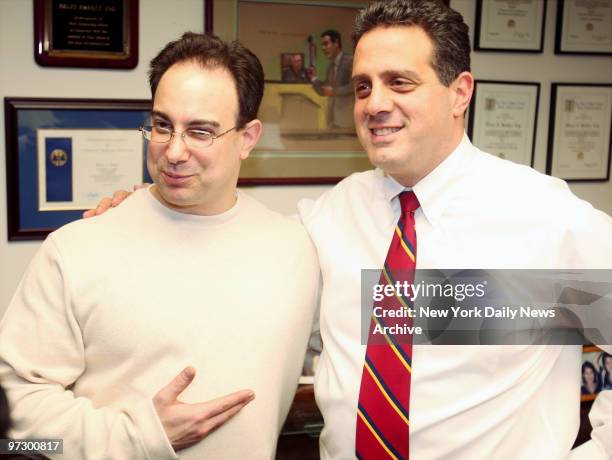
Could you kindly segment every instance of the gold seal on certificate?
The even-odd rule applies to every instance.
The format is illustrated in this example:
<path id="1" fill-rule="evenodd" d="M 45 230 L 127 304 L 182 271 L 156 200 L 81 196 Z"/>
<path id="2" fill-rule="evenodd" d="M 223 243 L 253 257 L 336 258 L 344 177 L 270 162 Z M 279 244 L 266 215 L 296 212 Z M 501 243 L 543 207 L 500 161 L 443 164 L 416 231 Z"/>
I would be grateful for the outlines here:
<path id="1" fill-rule="evenodd" d="M 559 0 L 557 19 L 557 27 L 555 43 L 555 54 L 597 54 L 612 55 L 612 0 L 587 1 L 583 0 Z"/>
<path id="2" fill-rule="evenodd" d="M 68 157 L 67 152 L 61 149 L 55 149 L 51 152 L 50 159 L 52 165 L 56 167 L 60 167 L 65 166 L 68 161 Z"/>
<path id="3" fill-rule="evenodd" d="M 609 179 L 610 155 L 610 134 L 612 106 L 612 85 L 584 85 L 583 84 L 552 84 L 551 116 L 547 165 L 547 173 L 568 180 L 592 181 Z"/>
<path id="4" fill-rule="evenodd" d="M 531 166 L 533 159 L 533 150 L 535 139 L 535 124 L 537 116 L 539 93 L 539 83 L 501 82 L 477 80 L 475 84 L 475 93 L 470 106 L 468 133 L 474 145 L 484 151 L 514 162 Z"/>
<path id="5" fill-rule="evenodd" d="M 507 50 L 529 52 L 542 52 L 544 21 L 546 6 L 546 0 L 477 0 L 475 50 L 484 51 L 498 51 Z"/>

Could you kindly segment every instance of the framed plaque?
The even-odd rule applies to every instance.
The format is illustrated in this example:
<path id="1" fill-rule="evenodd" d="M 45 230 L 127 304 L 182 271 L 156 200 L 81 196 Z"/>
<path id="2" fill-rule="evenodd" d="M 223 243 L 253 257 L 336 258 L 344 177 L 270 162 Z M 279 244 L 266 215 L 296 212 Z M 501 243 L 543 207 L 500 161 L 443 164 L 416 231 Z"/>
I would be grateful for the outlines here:
<path id="1" fill-rule="evenodd" d="M 548 149 L 546 173 L 570 181 L 608 181 L 610 176 L 610 170 L 612 107 L 612 85 L 599 84 L 552 83 Z"/>
<path id="2" fill-rule="evenodd" d="M 138 64 L 138 0 L 34 0 L 34 52 L 36 62 L 42 66 L 114 68 L 132 69 Z"/>
<path id="3" fill-rule="evenodd" d="M 366 170 L 372 167 L 358 140 L 353 124 L 353 106 L 354 100 L 351 75 L 353 49 L 350 37 L 354 18 L 360 8 L 367 5 L 367 0 L 334 0 L 311 2 L 287 0 L 207 0 L 205 4 L 205 28 L 226 40 L 238 39 L 258 56 L 262 63 L 266 80 L 264 95 L 258 116 L 264 125 L 262 137 L 248 159 L 242 163 L 239 184 L 290 184 L 335 183 L 353 172 Z M 331 61 L 324 53 L 321 46 L 321 34 L 331 28 L 340 34 L 343 53 L 333 85 L 334 95 L 322 94 L 308 76 L 304 77 L 304 69 L 312 70 L 324 85 L 328 85 Z M 283 66 L 283 59 L 287 56 L 295 57 L 295 68 L 291 69 L 289 61 Z"/>
<path id="4" fill-rule="evenodd" d="M 544 21 L 546 13 L 546 0 L 478 0 L 476 4 L 476 27 L 474 49 L 478 51 L 507 51 L 541 53 L 543 49 L 544 29 Z"/>
<path id="5" fill-rule="evenodd" d="M 579 54 L 612 55 L 612 0 L 585 1 L 581 0 L 558 0 L 558 6 L 556 27 L 555 48 L 555 54 Z"/>
<path id="6" fill-rule="evenodd" d="M 535 139 L 539 101 L 540 83 L 475 80 L 475 92 L 470 104 L 468 128 L 468 134 L 474 145 L 480 149 L 511 161 L 529 166 L 533 166 Z"/>
<path id="7" fill-rule="evenodd" d="M 149 120 L 151 103 L 147 100 L 92 100 L 58 99 L 5 98 L 6 156 L 8 240 L 25 240 L 44 239 L 48 233 L 69 222 L 81 218 L 82 212 L 95 206 L 101 198 L 112 195 L 114 190 L 129 189 L 135 184 L 150 181 L 146 168 L 145 142 L 138 128 Z"/>

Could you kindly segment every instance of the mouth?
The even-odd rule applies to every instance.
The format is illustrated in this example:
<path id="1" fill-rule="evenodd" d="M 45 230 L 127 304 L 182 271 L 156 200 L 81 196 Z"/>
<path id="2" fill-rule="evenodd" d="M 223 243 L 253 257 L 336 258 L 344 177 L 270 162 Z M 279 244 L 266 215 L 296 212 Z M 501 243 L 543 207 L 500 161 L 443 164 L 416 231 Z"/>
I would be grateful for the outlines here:
<path id="1" fill-rule="evenodd" d="M 370 134 L 371 132 L 373 142 L 379 142 L 390 141 L 395 133 L 399 132 L 404 126 L 398 126 L 396 127 L 379 127 L 369 128 Z"/>
<path id="2" fill-rule="evenodd" d="M 165 171 L 161 172 L 165 183 L 169 185 L 180 185 L 184 183 L 192 177 L 192 175 L 180 174 Z"/>

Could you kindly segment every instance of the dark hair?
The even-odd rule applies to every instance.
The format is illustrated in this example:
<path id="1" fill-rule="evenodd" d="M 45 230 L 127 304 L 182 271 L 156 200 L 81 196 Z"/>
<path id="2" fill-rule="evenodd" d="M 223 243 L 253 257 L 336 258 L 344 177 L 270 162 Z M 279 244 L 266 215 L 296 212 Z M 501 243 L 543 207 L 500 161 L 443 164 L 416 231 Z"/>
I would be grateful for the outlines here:
<path id="1" fill-rule="evenodd" d="M 612 374 L 606 370 L 606 366 L 605 366 L 607 359 L 612 359 L 612 354 L 602 351 L 600 354 L 598 361 L 600 364 L 602 376 L 603 384 L 606 385 L 612 383 Z"/>
<path id="2" fill-rule="evenodd" d="M 320 37 L 329 36 L 331 41 L 334 43 L 338 43 L 339 48 L 342 48 L 342 44 L 341 35 L 339 32 L 333 29 L 329 29 L 321 33 Z"/>
<path id="3" fill-rule="evenodd" d="M 597 386 L 599 386 L 600 382 L 599 380 L 599 376 L 595 367 L 592 363 L 588 361 L 584 361 L 581 367 L 581 374 L 583 375 L 582 380 L 583 384 L 586 384 L 584 377 L 584 372 L 586 368 L 588 368 L 593 371 L 594 376 L 594 380 Z"/>
<path id="4" fill-rule="evenodd" d="M 461 15 L 447 6 L 440 0 L 388 0 L 373 3 L 358 13 L 354 23 L 352 38 L 355 47 L 365 33 L 377 27 L 408 26 L 418 26 L 425 31 L 433 43 L 433 49 L 431 65 L 443 85 L 449 86 L 462 71 L 470 71 L 470 48 L 469 29 Z"/>
<path id="5" fill-rule="evenodd" d="M 237 129 L 241 129 L 250 121 L 255 119 L 263 96 L 264 80 L 263 69 L 259 60 L 252 52 L 236 41 L 226 43 L 216 36 L 211 34 L 200 34 L 187 32 L 179 39 L 168 43 L 150 63 L 149 81 L 153 98 L 162 75 L 174 64 L 189 61 L 193 61 L 205 68 L 222 68 L 227 70 L 233 77 L 237 92 L 239 105 L 239 111 L 236 123 Z"/>
<path id="6" fill-rule="evenodd" d="M 7 438 L 7 434 L 10 427 L 10 418 L 8 401 L 6 397 L 5 393 L 2 387 L 0 385 L 0 438 Z"/>

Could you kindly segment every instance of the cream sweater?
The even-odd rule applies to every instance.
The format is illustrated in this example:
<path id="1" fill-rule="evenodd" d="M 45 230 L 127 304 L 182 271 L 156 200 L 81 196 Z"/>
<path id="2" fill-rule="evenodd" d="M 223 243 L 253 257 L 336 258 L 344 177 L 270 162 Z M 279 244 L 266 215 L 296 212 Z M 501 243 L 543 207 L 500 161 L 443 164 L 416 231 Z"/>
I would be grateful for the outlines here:
<path id="1" fill-rule="evenodd" d="M 150 398 L 188 364 L 196 368 L 196 379 L 180 397 L 185 402 L 201 402 L 241 389 L 253 389 L 257 397 L 232 420 L 189 449 L 178 451 L 181 459 L 273 459 L 278 433 L 292 401 L 315 312 L 319 271 L 315 252 L 305 231 L 299 224 L 272 212 L 241 192 L 235 206 L 225 213 L 209 217 L 181 214 L 164 207 L 146 190 L 140 190 L 119 207 L 99 217 L 71 223 L 48 236 L 24 276 L 0 326 L 0 380 L 8 393 L 15 425 L 13 438 L 64 438 L 64 459 L 154 459 L 177 458 L 167 439 Z"/>

